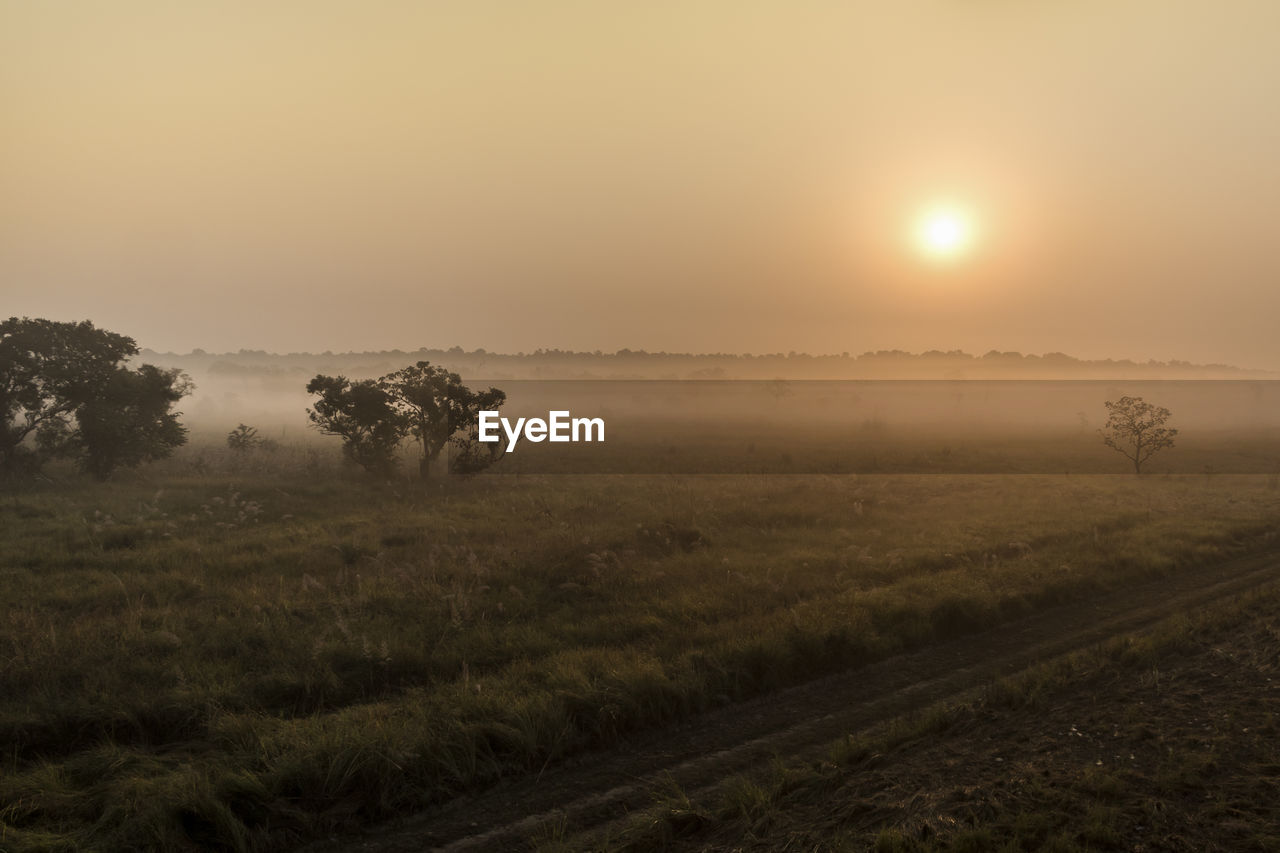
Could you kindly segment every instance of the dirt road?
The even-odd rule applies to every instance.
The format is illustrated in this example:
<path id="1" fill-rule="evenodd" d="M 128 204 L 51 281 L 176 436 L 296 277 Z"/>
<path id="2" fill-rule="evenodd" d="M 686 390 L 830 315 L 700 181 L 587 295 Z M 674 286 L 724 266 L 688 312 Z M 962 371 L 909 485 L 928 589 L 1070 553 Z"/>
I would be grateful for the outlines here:
<path id="1" fill-rule="evenodd" d="M 963 692 L 1052 657 L 1096 644 L 1116 635 L 1139 631 L 1170 615 L 1187 612 L 1280 579 L 1280 556 L 1272 552 L 1199 569 L 1048 610 L 976 635 L 902 655 L 712 712 L 682 725 L 643 736 L 609 752 L 585 755 L 533 777 L 510 782 L 386 827 L 307 848 L 310 852 L 356 849 L 393 853 L 431 849 L 454 851 L 519 849 L 529 837 L 552 824 L 574 834 L 605 825 L 652 804 L 652 791 L 666 781 L 692 793 L 778 756 L 801 756 L 842 736 Z"/>

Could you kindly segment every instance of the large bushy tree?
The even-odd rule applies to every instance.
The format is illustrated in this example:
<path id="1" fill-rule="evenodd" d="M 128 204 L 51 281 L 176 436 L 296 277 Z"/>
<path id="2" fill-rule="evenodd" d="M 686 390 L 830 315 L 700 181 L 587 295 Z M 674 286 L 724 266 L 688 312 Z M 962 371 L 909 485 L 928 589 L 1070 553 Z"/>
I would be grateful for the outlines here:
<path id="1" fill-rule="evenodd" d="M 495 456 L 493 447 L 479 445 L 474 435 L 480 410 L 498 408 L 505 400 L 505 393 L 495 388 L 475 392 L 462 383 L 460 375 L 422 361 L 379 378 L 354 382 L 343 377 L 315 376 L 307 386 L 308 392 L 321 397 L 308 413 L 313 424 L 324 433 L 344 438 L 344 453 L 371 473 L 386 475 L 395 466 L 396 450 L 402 440 L 412 436 L 420 445 L 419 472 L 424 480 L 443 449 L 451 443 L 459 449 L 452 468 L 459 473 L 473 473 L 487 466 Z"/>
<path id="2" fill-rule="evenodd" d="M 171 408 L 192 388 L 190 381 L 178 369 L 163 369 L 146 363 L 135 370 L 123 369 L 114 372 L 76 412 L 77 429 L 73 431 L 70 448 L 83 470 L 103 480 L 119 467 L 132 467 L 169 456 L 173 449 L 185 443 L 187 431 Z"/>
<path id="3" fill-rule="evenodd" d="M 87 321 L 77 323 L 25 318 L 10 318 L 0 324 L 0 473 L 8 475 L 34 470 L 53 455 L 73 456 L 83 470 L 103 479 L 117 468 L 164 457 L 186 441 L 186 431 L 171 407 L 192 389 L 189 380 L 177 370 L 165 370 L 148 364 L 132 369 L 125 362 L 139 351 L 132 338 L 99 329 Z"/>
<path id="4" fill-rule="evenodd" d="M 391 396 L 375 380 L 351 381 L 341 376 L 333 377 L 318 374 L 306 385 L 308 393 L 320 395 L 314 407 L 307 410 L 309 420 L 324 434 L 343 438 L 343 451 L 347 458 L 371 473 L 386 476 L 395 468 L 395 451 L 408 429 L 407 419 L 397 408 Z"/>

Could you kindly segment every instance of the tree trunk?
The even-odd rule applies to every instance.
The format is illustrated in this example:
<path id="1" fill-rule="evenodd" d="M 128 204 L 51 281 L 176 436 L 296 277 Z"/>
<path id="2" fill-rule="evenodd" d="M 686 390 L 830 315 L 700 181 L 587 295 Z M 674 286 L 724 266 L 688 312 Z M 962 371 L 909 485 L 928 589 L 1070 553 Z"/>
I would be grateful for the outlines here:
<path id="1" fill-rule="evenodd" d="M 419 474 L 421 480 L 426 481 L 430 479 L 430 474 L 431 460 L 424 455 L 420 458 L 419 465 Z"/>

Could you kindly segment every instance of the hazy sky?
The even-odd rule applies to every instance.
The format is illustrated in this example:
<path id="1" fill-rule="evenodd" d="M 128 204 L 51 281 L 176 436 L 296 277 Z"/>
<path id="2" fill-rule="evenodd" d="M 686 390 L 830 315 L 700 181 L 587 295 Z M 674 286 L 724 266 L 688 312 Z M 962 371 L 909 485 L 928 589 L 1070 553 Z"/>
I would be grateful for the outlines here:
<path id="1" fill-rule="evenodd" d="M 346 350 L 458 345 L 508 351 L 542 348 L 854 352 L 878 348 L 1056 351 L 1088 357 L 1181 358 L 1280 369 L 1280 4 L 1272 0 L 896 0 L 892 2 L 285 2 L 0 1 L 0 314 L 89 320 L 160 350 Z M 946 263 L 925 257 L 909 239 L 920 211 L 941 200 L 971 211 L 974 244 Z"/>

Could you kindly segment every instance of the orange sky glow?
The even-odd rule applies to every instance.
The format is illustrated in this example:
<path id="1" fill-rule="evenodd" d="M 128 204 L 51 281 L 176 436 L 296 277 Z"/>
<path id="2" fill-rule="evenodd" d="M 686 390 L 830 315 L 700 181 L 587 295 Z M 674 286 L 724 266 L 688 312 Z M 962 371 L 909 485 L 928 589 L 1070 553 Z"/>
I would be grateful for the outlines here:
<path id="1" fill-rule="evenodd" d="M 1280 369 L 1280 240 L 1280 98 L 1280 6 L 1274 3 L 954 1 L 685 4 L 306 2 L 200 4 L 0 0 L 0 293 L 4 314 L 92 320 L 159 350 L 363 350 L 433 346 L 755 352 L 932 349 L 1063 351 L 1083 357 L 1182 359 Z M 921 225 L 939 203 L 963 212 Z"/>

